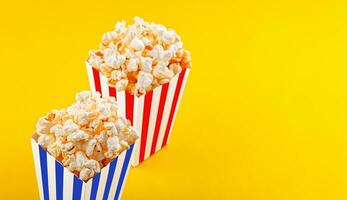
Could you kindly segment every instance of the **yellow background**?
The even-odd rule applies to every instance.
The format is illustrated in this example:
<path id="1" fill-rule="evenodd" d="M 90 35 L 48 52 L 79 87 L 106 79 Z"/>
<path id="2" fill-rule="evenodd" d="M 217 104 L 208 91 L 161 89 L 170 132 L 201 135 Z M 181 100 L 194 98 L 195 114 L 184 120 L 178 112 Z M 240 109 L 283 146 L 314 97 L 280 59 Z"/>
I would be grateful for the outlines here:
<path id="1" fill-rule="evenodd" d="M 346 133 L 347 95 L 346 59 L 347 47 L 347 5 L 341 1 L 285 1 L 271 0 L 261 1 L 225 0 L 201 1 L 171 0 L 142 1 L 138 0 L 126 1 L 44 1 L 34 0 L 30 1 L 2 1 L 0 8 L 1 115 L 0 164 L 0 199 L 38 199 L 38 193 L 29 139 L 38 118 L 52 109 L 67 106 L 73 101 L 76 92 L 89 87 L 84 64 L 89 48 L 97 48 L 103 32 L 111 30 L 117 21 L 124 19 L 130 22 L 134 16 L 140 16 L 149 21 L 154 21 L 175 29 L 182 37 L 185 47 L 192 52 L 193 66 L 175 124 L 169 146 L 139 167 L 131 170 L 123 195 L 124 199 L 256 199 L 347 199 L 347 137 Z"/>

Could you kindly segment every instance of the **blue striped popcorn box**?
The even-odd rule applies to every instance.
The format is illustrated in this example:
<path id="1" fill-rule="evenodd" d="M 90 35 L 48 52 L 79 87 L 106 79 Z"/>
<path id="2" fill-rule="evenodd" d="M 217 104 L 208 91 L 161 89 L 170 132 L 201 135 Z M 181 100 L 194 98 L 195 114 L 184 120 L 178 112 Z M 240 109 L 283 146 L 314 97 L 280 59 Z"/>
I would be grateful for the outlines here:
<path id="1" fill-rule="evenodd" d="M 81 179 L 71 172 L 52 156 L 48 153 L 33 139 L 31 139 L 32 149 L 36 171 L 37 180 L 39 191 L 40 199 L 45 200 L 53 199 L 62 200 L 67 200 L 71 199 L 76 200 L 114 199 L 116 200 L 120 199 L 128 173 L 134 145 L 133 143 L 128 150 L 124 151 L 106 166 L 102 168 L 100 173 L 97 174 L 86 182 L 82 181 Z"/>
<path id="2" fill-rule="evenodd" d="M 141 96 L 136 96 L 124 91 L 116 91 L 116 88 L 108 85 L 107 81 L 107 77 L 87 62 L 86 65 L 91 91 L 100 93 L 103 97 L 112 96 L 116 98 L 119 106 L 120 114 L 130 121 L 133 127 L 138 131 L 140 138 L 135 143 L 133 160 L 132 161 L 132 166 L 136 166 L 153 155 L 158 151 L 168 144 L 172 129 L 183 93 L 190 70 L 190 68 L 184 69 L 166 84 L 161 85 Z"/>

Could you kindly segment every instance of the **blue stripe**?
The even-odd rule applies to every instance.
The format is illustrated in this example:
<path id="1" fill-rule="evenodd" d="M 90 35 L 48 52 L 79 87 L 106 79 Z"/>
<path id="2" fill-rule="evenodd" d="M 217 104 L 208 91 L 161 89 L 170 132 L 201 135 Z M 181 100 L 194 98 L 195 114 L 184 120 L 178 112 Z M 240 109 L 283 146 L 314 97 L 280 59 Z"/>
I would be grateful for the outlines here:
<path id="1" fill-rule="evenodd" d="M 39 145 L 37 146 L 39 146 L 40 164 L 41 168 L 42 184 L 44 196 L 44 200 L 49 200 L 48 178 L 47 163 L 47 154 L 45 150 Z"/>
<path id="2" fill-rule="evenodd" d="M 120 177 L 119 182 L 117 186 L 116 194 L 114 199 L 117 200 L 119 199 L 117 198 L 119 198 L 122 187 L 127 170 L 128 165 L 129 163 L 133 148 L 134 145 L 131 145 L 130 149 L 127 150 L 125 160 L 123 164 L 123 165 Z"/>
<path id="3" fill-rule="evenodd" d="M 100 178 L 100 174 L 102 173 L 100 173 L 96 174 L 93 178 L 92 187 L 90 198 L 90 200 L 96 200 L 96 194 L 97 196 L 98 187 Z"/>
<path id="4" fill-rule="evenodd" d="M 80 200 L 81 198 L 82 189 L 83 181 L 79 179 L 79 178 L 74 175 L 73 191 L 73 200 Z"/>
<path id="5" fill-rule="evenodd" d="M 107 200 L 108 198 L 109 193 L 111 186 L 112 182 L 116 167 L 118 159 L 118 155 L 112 163 L 111 161 L 108 173 L 108 175 L 106 184 L 103 197 L 103 200 Z"/>
<path id="6" fill-rule="evenodd" d="M 64 181 L 63 183 L 64 175 L 64 169 L 62 165 L 57 161 L 55 161 L 55 165 L 56 181 L 56 199 L 59 200 L 63 200 L 63 193 Z"/>

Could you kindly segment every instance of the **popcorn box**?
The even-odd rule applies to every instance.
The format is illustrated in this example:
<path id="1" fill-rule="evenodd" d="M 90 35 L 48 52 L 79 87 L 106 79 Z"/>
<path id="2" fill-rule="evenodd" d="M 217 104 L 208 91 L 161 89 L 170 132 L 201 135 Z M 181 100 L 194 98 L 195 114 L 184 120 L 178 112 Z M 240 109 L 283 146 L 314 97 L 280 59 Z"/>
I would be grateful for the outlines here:
<path id="1" fill-rule="evenodd" d="M 119 105 L 119 109 L 120 115 L 131 121 L 133 127 L 137 130 L 141 137 L 135 142 L 132 165 L 136 166 L 148 158 L 168 144 L 172 128 L 182 96 L 183 92 L 190 70 L 189 68 L 184 69 L 169 82 L 158 87 L 142 96 L 136 96 L 124 91 L 116 91 L 115 87 L 112 87 L 108 85 L 106 76 L 105 76 L 86 61 L 86 65 L 89 79 L 90 87 L 93 92 L 98 92 L 103 96 L 112 96 L 116 98 Z"/>
<path id="2" fill-rule="evenodd" d="M 100 170 L 102 171 L 86 182 L 82 181 L 81 179 L 71 172 L 52 156 L 48 153 L 33 139 L 31 139 L 32 148 L 40 197 L 41 200 L 55 199 L 59 200 L 66 199 L 80 200 L 95 199 L 112 199 L 119 200 L 122 193 L 129 169 L 129 163 L 131 159 L 134 146 L 133 143 L 128 150 L 124 151 L 105 167 Z"/>

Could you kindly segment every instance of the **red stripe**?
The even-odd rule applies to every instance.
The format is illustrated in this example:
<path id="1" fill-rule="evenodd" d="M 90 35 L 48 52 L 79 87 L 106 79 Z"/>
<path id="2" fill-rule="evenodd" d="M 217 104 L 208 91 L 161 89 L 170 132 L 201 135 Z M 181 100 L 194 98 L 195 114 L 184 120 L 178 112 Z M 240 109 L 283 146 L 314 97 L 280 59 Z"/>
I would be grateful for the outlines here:
<path id="1" fill-rule="evenodd" d="M 179 76 L 173 100 L 169 116 L 167 126 L 165 132 L 164 139 L 163 137 L 162 149 L 167 143 L 167 141 L 172 124 L 172 122 L 175 110 L 177 105 L 178 99 L 181 89 L 181 88 L 183 81 L 186 70 L 184 69 L 179 75 Z"/>
<path id="2" fill-rule="evenodd" d="M 156 122 L 154 134 L 152 144 L 150 155 L 153 155 L 155 152 L 157 142 L 160 128 L 161 123 L 162 119 L 163 112 L 165 105 L 168 89 L 169 83 L 162 85 L 161 96 L 160 95 L 159 107 L 158 109 Z"/>
<path id="3" fill-rule="evenodd" d="M 116 95 L 116 91 L 115 87 L 110 87 L 109 85 L 109 96 L 115 97 L 117 100 Z"/>
<path id="4" fill-rule="evenodd" d="M 131 123 L 132 125 L 133 123 L 133 117 L 134 101 L 134 95 L 131 94 L 127 92 L 125 92 L 126 108 L 126 117 Z"/>
<path id="5" fill-rule="evenodd" d="M 101 94 L 102 94 L 101 90 L 101 86 L 100 79 L 99 71 L 93 67 L 92 70 L 93 70 L 94 82 L 96 91 L 100 93 Z"/>
<path id="6" fill-rule="evenodd" d="M 148 92 L 144 97 L 144 104 L 142 128 L 141 138 L 140 151 L 140 158 L 139 162 L 142 162 L 144 159 L 145 152 L 146 146 L 147 137 L 148 133 L 148 128 L 150 115 L 151 107 L 153 92 L 151 91 L 152 92 Z"/>

